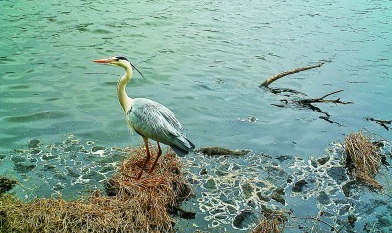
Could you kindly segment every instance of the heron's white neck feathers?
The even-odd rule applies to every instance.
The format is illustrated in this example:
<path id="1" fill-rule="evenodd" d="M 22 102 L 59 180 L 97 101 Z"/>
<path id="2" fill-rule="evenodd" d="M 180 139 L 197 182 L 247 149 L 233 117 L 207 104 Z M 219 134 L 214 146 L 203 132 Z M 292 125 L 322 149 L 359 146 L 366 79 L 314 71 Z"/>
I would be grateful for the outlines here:
<path id="1" fill-rule="evenodd" d="M 126 72 L 125 72 L 124 76 L 122 76 L 118 82 L 117 91 L 118 96 L 120 104 L 126 113 L 130 108 L 133 100 L 127 95 L 126 90 L 126 85 L 130 80 L 132 76 L 132 67 L 130 66 L 128 67 L 124 67 Z"/>

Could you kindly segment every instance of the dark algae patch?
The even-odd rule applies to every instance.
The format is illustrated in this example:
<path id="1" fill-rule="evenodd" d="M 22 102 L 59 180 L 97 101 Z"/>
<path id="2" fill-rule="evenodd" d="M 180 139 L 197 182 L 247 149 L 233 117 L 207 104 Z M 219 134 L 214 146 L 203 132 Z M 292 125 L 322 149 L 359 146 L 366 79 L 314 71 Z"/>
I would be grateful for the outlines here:
<path id="1" fill-rule="evenodd" d="M 221 147 L 204 147 L 196 150 L 196 152 L 212 156 L 230 155 L 239 156 L 244 156 L 246 155 L 251 151 L 247 150 L 233 150 Z"/>

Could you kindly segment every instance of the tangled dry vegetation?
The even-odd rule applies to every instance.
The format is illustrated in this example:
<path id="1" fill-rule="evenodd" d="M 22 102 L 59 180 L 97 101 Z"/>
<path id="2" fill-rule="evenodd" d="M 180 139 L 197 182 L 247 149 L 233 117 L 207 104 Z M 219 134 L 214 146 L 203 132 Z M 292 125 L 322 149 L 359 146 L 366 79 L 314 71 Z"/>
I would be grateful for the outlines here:
<path id="1" fill-rule="evenodd" d="M 382 189 L 382 186 L 377 182 L 375 178 L 379 171 L 381 164 L 381 155 L 377 146 L 371 142 L 370 138 L 364 135 L 360 131 L 357 133 L 352 133 L 345 137 L 345 155 L 346 165 L 350 173 L 355 180 L 362 182 L 372 188 L 378 189 Z"/>
<path id="2" fill-rule="evenodd" d="M 253 228 L 252 233 L 282 233 L 284 232 L 284 228 L 287 221 L 287 212 L 286 214 L 283 210 L 281 211 L 274 211 L 267 209 L 263 211 L 261 217 L 258 223 L 254 229 Z"/>
<path id="3" fill-rule="evenodd" d="M 137 232 L 174 232 L 174 222 L 169 213 L 176 209 L 182 201 L 191 195 L 191 191 L 182 174 L 180 162 L 174 153 L 167 153 L 160 160 L 152 174 L 146 172 L 140 180 L 135 180 L 128 177 L 138 173 L 145 156 L 145 150 L 140 148 L 135 150 L 129 149 L 130 157 L 121 164 L 118 171 L 108 182 L 109 195 L 104 195 L 99 191 L 95 191 L 88 197 L 80 200 L 67 202 L 59 198 L 39 198 L 25 204 L 10 194 L 1 194 L 0 199 L 0 232 L 13 232 L 17 233 L 28 232 L 34 233 L 43 232 L 101 233 Z M 152 153 L 156 154 L 153 148 L 151 148 Z"/>

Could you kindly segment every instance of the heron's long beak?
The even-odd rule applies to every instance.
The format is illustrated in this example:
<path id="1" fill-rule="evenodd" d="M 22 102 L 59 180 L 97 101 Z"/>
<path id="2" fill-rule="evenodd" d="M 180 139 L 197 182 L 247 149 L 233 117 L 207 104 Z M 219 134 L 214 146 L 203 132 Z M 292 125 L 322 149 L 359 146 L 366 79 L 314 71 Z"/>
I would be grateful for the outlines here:
<path id="1" fill-rule="evenodd" d="M 96 59 L 98 60 L 93 60 L 93 62 L 98 63 L 109 64 L 113 61 L 110 59 Z"/>

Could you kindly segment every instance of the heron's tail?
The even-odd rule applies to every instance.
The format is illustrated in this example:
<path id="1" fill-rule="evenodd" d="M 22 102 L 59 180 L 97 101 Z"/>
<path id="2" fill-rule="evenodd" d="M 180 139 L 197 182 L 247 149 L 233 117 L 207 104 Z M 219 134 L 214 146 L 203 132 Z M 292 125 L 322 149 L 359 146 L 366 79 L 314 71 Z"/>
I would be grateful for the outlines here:
<path id="1" fill-rule="evenodd" d="M 177 141 L 182 143 L 177 143 L 175 144 L 177 145 L 172 145 L 171 147 L 178 156 L 183 157 L 195 148 L 195 145 L 190 141 L 186 138 L 184 137 L 180 137 L 182 138 L 176 138 L 179 140 Z"/>

